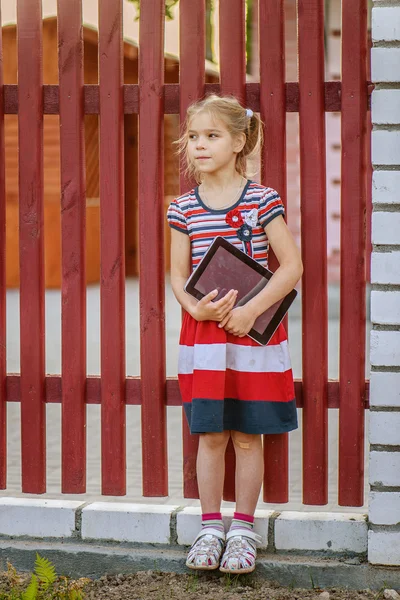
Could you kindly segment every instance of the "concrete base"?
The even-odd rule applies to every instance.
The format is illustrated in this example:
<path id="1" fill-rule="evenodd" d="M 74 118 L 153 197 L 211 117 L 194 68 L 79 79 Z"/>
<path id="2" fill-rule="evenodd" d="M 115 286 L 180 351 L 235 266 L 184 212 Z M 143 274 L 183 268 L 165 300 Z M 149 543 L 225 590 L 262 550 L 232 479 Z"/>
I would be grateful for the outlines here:
<path id="1" fill-rule="evenodd" d="M 0 498 L 0 567 L 5 568 L 7 559 L 18 569 L 32 571 L 37 551 L 54 562 L 59 573 L 77 577 L 81 576 L 98 577 L 105 574 L 146 570 L 185 572 L 185 557 L 187 550 L 201 527 L 201 509 L 193 507 L 106 502 L 92 503 L 41 499 L 40 498 Z M 395 569 L 389 567 L 383 552 L 369 556 L 370 564 L 366 563 L 368 547 L 368 529 L 367 516 L 349 513 L 326 513 L 281 512 L 257 510 L 255 514 L 255 530 L 260 536 L 258 576 L 296 587 L 351 587 L 355 589 L 389 587 L 400 587 L 400 565 Z M 233 513 L 231 509 L 223 509 L 224 528 L 229 528 Z M 385 566 L 375 568 L 371 563 Z M 379 543 L 384 547 L 385 539 Z"/>
<path id="2" fill-rule="evenodd" d="M 53 562 L 58 572 L 74 578 L 85 577 L 96 579 L 106 574 L 130 573 L 138 571 L 151 570 L 162 572 L 190 573 L 185 566 L 186 549 L 179 547 L 128 547 L 121 544 L 91 544 L 68 542 L 54 542 L 3 540 L 0 544 L 0 565 L 3 569 L 9 560 L 19 571 L 32 571 L 37 552 Z M 259 553 L 255 577 L 276 582 L 281 585 L 302 588 L 317 588 L 379 589 L 383 586 L 396 589 L 400 588 L 400 568 L 394 569 L 372 566 L 365 563 L 353 564 L 357 559 L 342 560 L 317 558 L 309 556 L 282 556 L 266 553 Z M 222 575 L 217 571 L 216 577 Z"/>

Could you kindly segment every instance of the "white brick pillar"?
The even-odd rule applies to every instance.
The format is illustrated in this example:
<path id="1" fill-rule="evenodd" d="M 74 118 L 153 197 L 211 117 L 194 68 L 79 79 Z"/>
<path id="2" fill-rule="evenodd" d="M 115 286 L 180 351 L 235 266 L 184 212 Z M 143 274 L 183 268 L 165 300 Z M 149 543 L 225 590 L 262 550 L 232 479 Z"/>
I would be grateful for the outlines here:
<path id="1" fill-rule="evenodd" d="M 373 192 L 372 239 L 373 245 L 371 283 L 371 319 L 374 327 L 371 333 L 370 440 L 370 477 L 368 558 L 371 564 L 400 565 L 400 0 L 374 0 L 372 12 L 372 81 L 376 84 L 372 97 L 372 111 L 373 131 L 372 136 Z"/>

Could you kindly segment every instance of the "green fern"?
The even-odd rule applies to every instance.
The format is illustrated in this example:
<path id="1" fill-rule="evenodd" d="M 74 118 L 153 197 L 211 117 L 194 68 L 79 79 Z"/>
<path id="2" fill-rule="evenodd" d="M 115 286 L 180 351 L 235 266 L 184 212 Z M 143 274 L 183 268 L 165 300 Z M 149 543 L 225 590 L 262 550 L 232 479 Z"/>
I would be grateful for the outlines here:
<path id="1" fill-rule="evenodd" d="M 25 592 L 24 592 L 22 596 L 22 600 L 35 600 L 37 599 L 38 587 L 38 579 L 35 574 L 32 574 L 31 580 L 29 585 Z"/>
<path id="2" fill-rule="evenodd" d="M 38 577 L 40 581 L 40 585 L 41 589 L 46 590 L 56 581 L 57 577 L 54 565 L 47 559 L 42 557 L 37 553 L 36 555 L 35 568 L 35 572 Z"/>
<path id="3" fill-rule="evenodd" d="M 31 576 L 29 584 L 25 591 L 21 591 L 21 584 L 23 579 L 18 574 L 15 568 L 9 562 L 7 576 L 11 588 L 10 592 L 3 593 L 0 589 L 0 600 L 84 600 L 85 596 L 83 589 L 91 580 L 87 578 L 81 578 L 75 581 L 71 581 L 68 577 L 64 576 L 58 577 L 54 566 L 51 561 L 42 557 L 37 552 L 36 557 L 34 572 Z"/>

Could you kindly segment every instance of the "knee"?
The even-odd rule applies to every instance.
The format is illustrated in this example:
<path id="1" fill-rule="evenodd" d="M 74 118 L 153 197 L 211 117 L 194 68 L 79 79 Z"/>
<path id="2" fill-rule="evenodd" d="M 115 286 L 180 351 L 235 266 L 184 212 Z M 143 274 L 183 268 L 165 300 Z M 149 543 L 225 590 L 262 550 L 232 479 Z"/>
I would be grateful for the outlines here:
<path id="1" fill-rule="evenodd" d="M 220 433 L 208 433 L 200 434 L 200 444 L 209 450 L 225 450 L 229 439 L 229 431 L 224 431 Z"/>
<path id="2" fill-rule="evenodd" d="M 261 435 L 257 434 L 247 434 L 235 431 L 231 431 L 231 435 L 234 446 L 236 451 L 253 451 L 257 450 L 262 446 L 261 439 Z"/>

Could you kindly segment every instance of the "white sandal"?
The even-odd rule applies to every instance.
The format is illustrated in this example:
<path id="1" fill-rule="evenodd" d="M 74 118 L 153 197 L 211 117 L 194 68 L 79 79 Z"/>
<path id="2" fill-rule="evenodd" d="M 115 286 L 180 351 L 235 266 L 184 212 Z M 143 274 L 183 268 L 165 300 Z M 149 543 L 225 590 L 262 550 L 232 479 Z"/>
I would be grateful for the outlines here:
<path id="1" fill-rule="evenodd" d="M 186 562 L 186 566 L 191 569 L 200 570 L 214 570 L 219 567 L 220 559 L 224 548 L 225 536 L 225 532 L 210 527 L 202 529 L 195 539 L 191 548 L 190 548 Z"/>
<path id="2" fill-rule="evenodd" d="M 261 543 L 262 538 L 251 530 L 245 528 L 241 529 L 234 529 L 226 535 L 227 543 L 221 562 L 220 571 L 225 573 L 240 574 L 250 573 L 255 570 L 256 554 L 256 543 Z"/>

